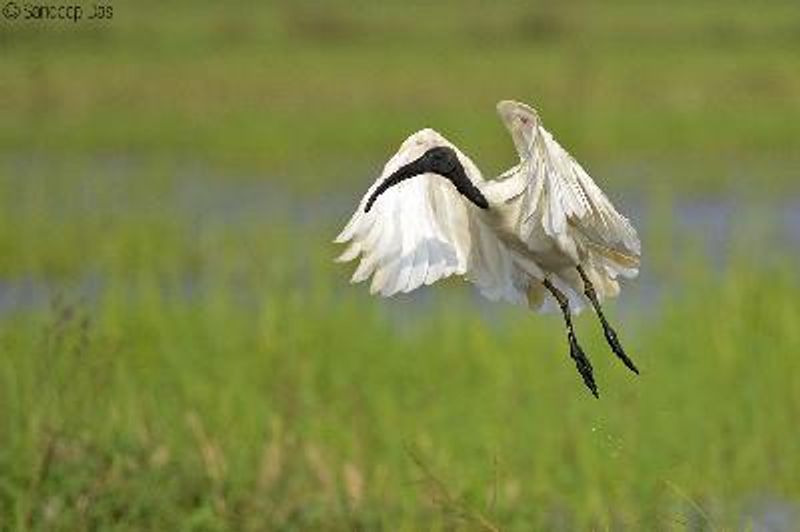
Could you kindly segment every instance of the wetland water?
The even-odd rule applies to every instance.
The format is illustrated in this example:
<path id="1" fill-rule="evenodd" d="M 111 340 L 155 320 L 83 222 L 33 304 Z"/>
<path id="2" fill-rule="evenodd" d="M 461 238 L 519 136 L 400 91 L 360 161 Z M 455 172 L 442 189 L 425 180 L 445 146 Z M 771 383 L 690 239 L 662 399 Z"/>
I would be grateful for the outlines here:
<path id="1" fill-rule="evenodd" d="M 657 310 L 667 281 L 663 272 L 677 268 L 688 258 L 722 271 L 733 257 L 760 264 L 788 259 L 795 260 L 800 249 L 800 200 L 795 198 L 763 199 L 754 203 L 734 194 L 713 196 L 676 196 L 664 202 L 647 198 L 644 191 L 621 191 L 611 189 L 608 196 L 631 219 L 643 242 L 643 266 L 637 279 L 625 282 L 625 295 L 615 303 L 621 313 Z M 152 201 L 139 197 L 132 201 L 130 192 L 136 189 L 130 175 L 115 175 L 111 171 L 111 177 L 97 190 L 90 181 L 72 190 L 74 197 L 48 212 L 53 222 L 64 223 L 99 205 L 134 217 L 154 211 L 169 214 L 171 218 L 188 220 L 195 233 L 211 227 L 234 234 L 246 228 L 281 227 L 313 246 L 330 246 L 331 259 L 337 254 L 337 248 L 329 243 L 350 216 L 363 191 L 352 187 L 345 191 L 298 194 L 269 182 L 253 179 L 228 181 L 218 178 L 176 178 Z M 0 279 L 0 315 L 41 307 L 61 293 L 89 302 L 101 295 L 108 282 L 104 275 L 94 272 L 66 279 L 24 275 Z M 180 281 L 165 281 L 164 294 L 188 300 L 203 292 L 203 282 L 188 271 Z M 419 290 L 412 294 L 398 296 L 403 302 L 425 307 L 440 302 L 436 290 Z M 473 304 L 491 317 L 495 311 L 482 304 L 478 294 L 470 291 L 457 298 L 459 304 Z M 302 265 L 304 260 L 302 245 L 288 255 Z M 400 320 L 404 312 L 389 305 L 389 313 L 397 313 Z M 249 295 L 242 289 L 241 300 L 247 305 Z M 186 238 L 195 238 L 196 234 L 186 234 Z M 13 205 L 9 217 L 14 220 Z"/>

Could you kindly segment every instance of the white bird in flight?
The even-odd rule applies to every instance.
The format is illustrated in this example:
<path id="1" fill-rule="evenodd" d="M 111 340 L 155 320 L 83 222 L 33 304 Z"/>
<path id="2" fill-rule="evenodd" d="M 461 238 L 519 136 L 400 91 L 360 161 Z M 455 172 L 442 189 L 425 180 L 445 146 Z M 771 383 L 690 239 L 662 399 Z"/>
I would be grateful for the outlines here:
<path id="1" fill-rule="evenodd" d="M 468 278 L 487 299 L 527 305 L 535 310 L 560 307 L 566 325 L 570 354 L 586 385 L 597 398 L 598 394 L 591 363 L 577 342 L 571 317 L 588 302 L 594 307 L 612 351 L 635 373 L 639 373 L 603 314 L 600 301 L 619 294 L 618 276 L 630 278 L 637 276 L 640 259 L 640 241 L 630 222 L 618 212 L 588 174 L 544 128 L 537 112 L 526 104 L 502 100 L 496 109 L 511 135 L 521 162 L 495 179 L 485 180 L 472 160 L 433 128 L 420 130 L 406 139 L 362 199 L 355 213 L 334 242 L 350 244 L 337 260 L 343 263 L 361 257 L 351 282 L 360 282 L 372 277 L 370 292 L 387 296 L 410 291 L 456 274 Z"/>

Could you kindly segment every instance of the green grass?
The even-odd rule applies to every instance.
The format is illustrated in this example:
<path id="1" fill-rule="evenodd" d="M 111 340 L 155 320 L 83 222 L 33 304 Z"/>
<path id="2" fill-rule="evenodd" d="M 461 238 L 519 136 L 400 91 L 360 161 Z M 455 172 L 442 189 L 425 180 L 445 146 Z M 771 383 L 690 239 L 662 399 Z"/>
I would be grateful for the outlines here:
<path id="1" fill-rule="evenodd" d="M 303 224 L 260 217 L 226 221 L 218 212 L 202 216 L 184 208 L 174 179 L 135 174 L 121 179 L 85 176 L 67 164 L 57 180 L 2 179 L 4 278 L 51 283 L 51 299 L 32 306 L 22 291 L 6 291 L 5 298 L 21 305 L 0 320 L 0 479 L 0 514 L 7 529 L 221 530 L 262 529 L 504 529 L 678 529 L 698 518 L 708 529 L 737 528 L 750 501 L 763 494 L 792 501 L 800 497 L 800 444 L 789 434 L 800 410 L 797 284 L 791 262 L 775 257 L 769 266 L 755 267 L 745 226 L 739 232 L 730 263 L 722 272 L 710 269 L 688 248 L 675 248 L 679 259 L 663 251 L 670 241 L 668 217 L 642 236 L 653 252 L 645 263 L 669 288 L 660 304 L 635 315 L 611 313 L 644 374 L 636 379 L 611 355 L 592 316 L 578 318 L 579 334 L 595 365 L 603 399 L 596 401 L 586 392 L 569 360 L 560 319 L 496 306 L 497 313 L 484 314 L 468 303 L 468 287 L 457 281 L 435 286 L 436 302 L 381 301 L 346 283 L 349 268 L 331 263 L 335 219 Z"/>
<path id="2" fill-rule="evenodd" d="M 621 2 L 598 7 L 582 2 L 558 9 L 546 3 L 519 3 L 500 9 L 475 2 L 411 6 L 402 2 L 360 6 L 272 3 L 245 10 L 209 4 L 119 6 L 112 22 L 70 25 L 5 24 L 2 85 L 4 117 L 0 129 L 0 145 L 3 151 L 66 156 L 126 153 L 136 157 L 209 162 L 252 170 L 302 186 L 322 186 L 333 178 L 353 183 L 374 170 L 409 133 L 427 125 L 439 128 L 471 154 L 490 175 L 504 170 L 514 159 L 511 145 L 492 109 L 497 100 L 514 97 L 537 105 L 548 125 L 581 160 L 624 184 L 650 185 L 669 179 L 674 188 L 715 190 L 728 186 L 734 174 L 747 186 L 791 188 L 797 161 L 800 76 L 794 65 L 800 45 L 800 9 L 791 1 L 754 9 L 748 2 L 719 3 L 676 2 L 667 7 Z M 615 166 L 635 161 L 667 167 L 665 172 L 616 175 Z"/>

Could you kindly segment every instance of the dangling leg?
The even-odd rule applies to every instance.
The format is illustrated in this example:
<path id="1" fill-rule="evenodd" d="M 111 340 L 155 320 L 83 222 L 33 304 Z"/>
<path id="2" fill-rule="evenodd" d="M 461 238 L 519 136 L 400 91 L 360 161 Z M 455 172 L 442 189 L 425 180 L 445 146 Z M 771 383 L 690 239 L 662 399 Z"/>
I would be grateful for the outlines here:
<path id="1" fill-rule="evenodd" d="M 565 321 L 570 349 L 570 356 L 574 361 L 577 369 L 586 385 L 595 397 L 599 397 L 597 387 L 593 375 L 593 370 L 590 362 L 579 345 L 576 338 L 571 318 L 568 298 L 551 283 L 548 279 L 544 279 L 542 282 L 545 287 L 554 296 L 560 307 Z"/>
<path id="2" fill-rule="evenodd" d="M 632 360 L 626 355 L 618 339 L 616 332 L 607 321 L 605 317 L 593 286 L 582 267 L 579 265 L 576 267 L 582 279 L 584 286 L 584 293 L 590 301 L 594 308 L 601 322 L 606 340 L 617 357 L 634 373 L 639 374 L 639 372 Z"/>

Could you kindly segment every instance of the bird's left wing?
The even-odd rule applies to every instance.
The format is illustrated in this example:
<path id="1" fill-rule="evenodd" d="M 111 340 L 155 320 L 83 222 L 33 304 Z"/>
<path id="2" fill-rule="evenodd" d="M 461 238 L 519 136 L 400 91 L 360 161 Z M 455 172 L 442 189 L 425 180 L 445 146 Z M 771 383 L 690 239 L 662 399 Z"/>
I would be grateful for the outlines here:
<path id="1" fill-rule="evenodd" d="M 360 282 L 372 277 L 370 292 L 386 296 L 407 292 L 452 275 L 465 275 L 489 297 L 519 303 L 525 301 L 524 279 L 519 275 L 508 251 L 476 215 L 477 207 L 468 202 L 451 182 L 433 173 L 424 173 L 387 187 L 385 183 L 389 177 L 433 147 L 446 146 L 453 149 L 472 183 L 478 187 L 483 181 L 479 171 L 473 162 L 442 136 L 431 129 L 425 129 L 410 136 L 385 166 L 381 175 L 363 197 L 357 209 L 335 242 L 349 245 L 337 261 L 346 262 L 360 257 L 360 262 L 350 281 Z"/>
<path id="2" fill-rule="evenodd" d="M 544 127 L 536 111 L 528 106 L 517 102 L 503 101 L 498 104 L 498 113 L 510 132 L 520 158 L 518 170 L 524 182 L 522 192 L 527 195 L 520 223 L 523 235 L 532 233 L 540 222 L 546 234 L 557 240 L 573 230 L 577 231 L 591 248 L 613 262 L 620 273 L 635 275 L 638 269 L 641 248 L 639 239 L 635 230 L 628 220 L 616 210 L 610 201 L 581 166 L 553 137 Z"/>

